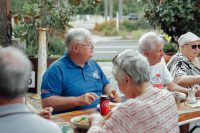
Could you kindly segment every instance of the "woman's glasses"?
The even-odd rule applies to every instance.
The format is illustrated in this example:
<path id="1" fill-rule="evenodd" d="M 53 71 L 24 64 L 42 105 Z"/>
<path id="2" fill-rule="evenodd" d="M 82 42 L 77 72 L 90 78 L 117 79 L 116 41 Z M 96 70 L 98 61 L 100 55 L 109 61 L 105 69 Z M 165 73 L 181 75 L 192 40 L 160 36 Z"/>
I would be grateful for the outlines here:
<path id="1" fill-rule="evenodd" d="M 198 47 L 199 50 L 200 48 L 200 44 L 191 44 L 192 49 L 196 49 Z M 188 45 L 190 44 L 185 44 Z"/>
<path id="2" fill-rule="evenodd" d="M 196 44 L 198 45 L 191 45 L 192 49 L 196 49 L 198 47 L 199 50 L 200 48 L 200 44 Z"/>

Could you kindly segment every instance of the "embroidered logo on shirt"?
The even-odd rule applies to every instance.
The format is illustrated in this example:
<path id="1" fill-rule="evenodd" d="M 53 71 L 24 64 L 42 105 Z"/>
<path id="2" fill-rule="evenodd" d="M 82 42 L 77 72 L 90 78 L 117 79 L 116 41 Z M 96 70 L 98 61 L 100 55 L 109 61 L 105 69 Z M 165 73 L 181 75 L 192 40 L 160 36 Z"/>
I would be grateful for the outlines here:
<path id="1" fill-rule="evenodd" d="M 42 93 L 47 94 L 50 92 L 47 90 L 41 90 Z"/>
<path id="2" fill-rule="evenodd" d="M 94 71 L 92 74 L 95 79 L 99 79 L 99 76 L 97 71 Z"/>

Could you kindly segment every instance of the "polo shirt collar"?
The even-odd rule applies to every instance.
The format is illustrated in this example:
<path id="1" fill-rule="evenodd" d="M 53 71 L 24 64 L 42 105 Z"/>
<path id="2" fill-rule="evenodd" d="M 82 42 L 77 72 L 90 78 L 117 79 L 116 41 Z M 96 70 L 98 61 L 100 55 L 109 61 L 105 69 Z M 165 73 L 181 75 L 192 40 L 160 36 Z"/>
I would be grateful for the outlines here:
<path id="1" fill-rule="evenodd" d="M 25 104 L 10 104 L 6 105 L 1 105 L 0 108 L 0 116 L 3 115 L 16 112 L 31 112 Z"/>
<path id="2" fill-rule="evenodd" d="M 79 67 L 82 68 L 74 62 L 69 56 L 68 53 L 64 53 L 66 54 L 64 55 L 67 60 L 66 59 L 66 63 L 68 67 L 69 68 L 75 68 Z M 86 62 L 84 66 L 84 67 L 88 67 L 88 64 L 90 63 Z"/>

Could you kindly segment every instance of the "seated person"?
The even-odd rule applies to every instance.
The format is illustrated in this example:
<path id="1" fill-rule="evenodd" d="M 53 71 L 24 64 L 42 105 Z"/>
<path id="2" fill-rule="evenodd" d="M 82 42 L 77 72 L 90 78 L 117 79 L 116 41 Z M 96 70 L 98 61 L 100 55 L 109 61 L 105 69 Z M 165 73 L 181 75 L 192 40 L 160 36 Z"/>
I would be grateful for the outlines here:
<path id="1" fill-rule="evenodd" d="M 178 40 L 179 48 L 179 52 L 176 53 L 170 60 L 167 65 L 167 67 L 171 73 L 173 77 L 175 82 L 180 85 L 189 88 L 197 85 L 199 88 L 200 82 L 200 63 L 198 57 L 198 56 L 200 52 L 200 38 L 196 35 L 194 33 L 188 32 L 187 33 L 180 36 Z"/>
<path id="2" fill-rule="evenodd" d="M 105 75 L 102 70 L 99 66 L 94 60 L 90 59 L 93 55 L 94 45 L 91 34 L 89 31 L 83 28 L 74 28 L 69 30 L 65 40 L 66 48 L 67 53 L 62 57 L 56 61 L 52 64 L 50 66 L 45 73 L 43 77 L 41 88 L 42 103 L 44 107 L 53 107 L 55 112 L 53 113 L 59 113 L 69 111 L 80 110 L 85 109 L 92 108 L 96 107 L 99 102 L 99 98 L 101 95 L 103 93 L 108 95 L 115 100 L 119 100 L 117 96 L 113 97 L 111 86 Z"/>
<path id="3" fill-rule="evenodd" d="M 139 54 L 131 50 L 126 50 L 121 53 L 114 58 L 113 59 L 113 74 L 118 83 L 120 89 L 125 95 L 128 99 L 120 105 L 115 108 L 106 118 L 105 121 L 100 114 L 93 114 L 90 130 L 89 128 L 88 133 L 96 133 L 94 132 L 103 133 L 137 133 L 135 132 L 141 133 L 150 132 L 148 133 L 164 132 L 179 133 L 178 118 L 178 114 L 176 104 L 174 99 L 171 93 L 164 89 L 158 89 L 149 86 L 150 74 L 150 67 L 148 62 L 146 58 Z"/>
<path id="4" fill-rule="evenodd" d="M 153 32 L 147 32 L 141 36 L 139 40 L 138 51 L 148 59 L 150 66 L 151 70 L 150 83 L 153 87 L 154 85 L 154 83 L 153 82 L 157 75 L 160 75 L 161 81 L 161 83 L 160 88 L 167 87 L 168 90 L 170 91 L 181 92 L 186 94 L 188 93 L 188 89 L 180 86 L 173 82 L 173 79 L 163 59 L 164 54 L 163 50 L 164 42 L 163 40 L 157 33 Z"/>
<path id="5" fill-rule="evenodd" d="M 31 75 L 32 67 L 31 68 L 31 63 L 27 57 L 19 50 L 15 48 L 9 47 L 5 48 L 1 48 L 0 51 L 0 86 L 0 132 L 3 133 L 61 133 L 61 131 L 58 126 L 54 123 L 41 117 L 40 117 L 33 112 L 25 105 L 24 100 L 25 95 L 28 89 L 29 80 Z"/>
<path id="6" fill-rule="evenodd" d="M 38 112 L 31 104 L 29 104 L 25 98 L 24 96 L 24 101 L 26 105 L 27 105 L 30 110 L 36 113 L 42 117 L 47 119 L 51 119 L 53 108 L 51 107 L 47 107 L 42 110 Z M 1 48 L 2 48 L 1 44 L 0 47 Z"/>

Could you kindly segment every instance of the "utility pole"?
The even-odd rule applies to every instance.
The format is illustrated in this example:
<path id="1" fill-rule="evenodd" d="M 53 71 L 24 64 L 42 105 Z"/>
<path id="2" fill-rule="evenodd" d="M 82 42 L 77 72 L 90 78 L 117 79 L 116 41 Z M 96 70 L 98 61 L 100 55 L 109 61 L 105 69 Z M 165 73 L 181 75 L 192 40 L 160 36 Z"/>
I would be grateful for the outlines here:
<path id="1" fill-rule="evenodd" d="M 11 0 L 0 0 L 0 45 L 4 47 L 11 45 L 12 32 L 11 19 L 10 1 Z"/>

